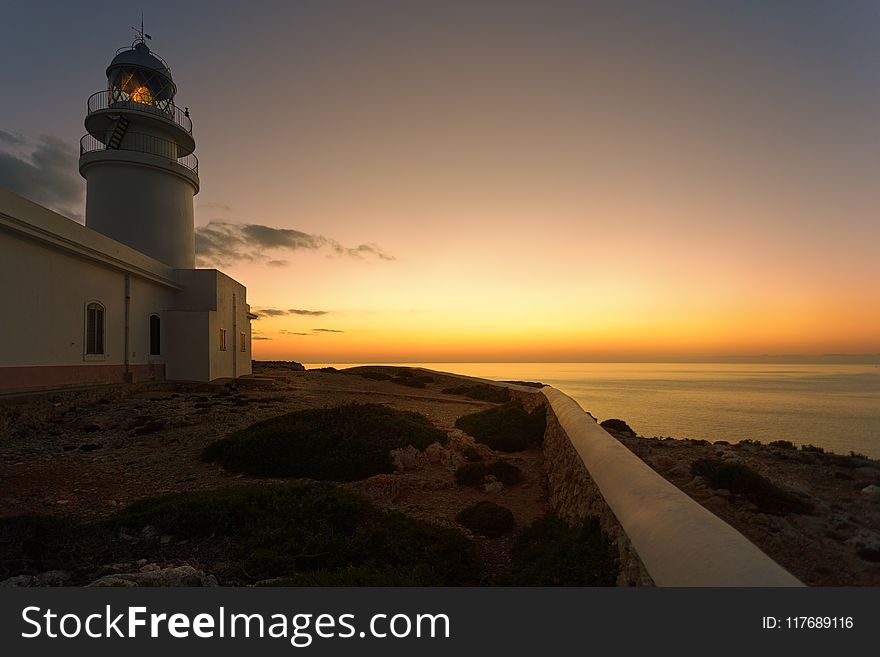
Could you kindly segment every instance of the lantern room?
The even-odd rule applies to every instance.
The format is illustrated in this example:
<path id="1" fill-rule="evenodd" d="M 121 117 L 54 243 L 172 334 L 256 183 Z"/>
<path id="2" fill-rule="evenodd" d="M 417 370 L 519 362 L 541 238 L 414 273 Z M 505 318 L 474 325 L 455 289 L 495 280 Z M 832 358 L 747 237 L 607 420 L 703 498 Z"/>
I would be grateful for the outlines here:
<path id="1" fill-rule="evenodd" d="M 148 46 L 142 41 L 137 41 L 132 47 L 118 51 L 107 69 L 109 104 L 118 106 L 130 103 L 152 106 L 169 113 L 173 112 L 173 99 L 177 91 L 167 64 L 160 58 L 151 52 Z"/>

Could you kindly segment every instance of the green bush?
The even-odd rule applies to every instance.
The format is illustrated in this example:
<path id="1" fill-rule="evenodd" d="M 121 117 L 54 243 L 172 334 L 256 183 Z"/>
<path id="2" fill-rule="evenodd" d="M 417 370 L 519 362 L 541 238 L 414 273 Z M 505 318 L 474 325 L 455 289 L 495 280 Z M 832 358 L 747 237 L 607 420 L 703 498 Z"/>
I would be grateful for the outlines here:
<path id="1" fill-rule="evenodd" d="M 692 474 L 704 477 L 708 485 L 715 489 L 728 489 L 733 496 L 745 499 L 753 503 L 763 512 L 780 515 L 788 513 L 809 513 L 812 509 L 811 505 L 779 487 L 744 464 L 712 459 L 699 459 L 691 465 Z"/>
<path id="2" fill-rule="evenodd" d="M 473 545 L 460 532 L 378 509 L 365 499 L 329 484 L 298 484 L 243 486 L 216 490 L 179 493 L 139 500 L 106 521 L 110 527 L 139 529 L 147 525 L 176 538 L 209 540 L 214 544 L 228 547 L 230 558 L 240 571 L 239 576 L 248 581 L 285 577 L 298 584 L 344 585 L 362 583 L 377 585 L 455 585 L 476 583 L 480 576 Z"/>
<path id="3" fill-rule="evenodd" d="M 489 501 L 481 501 L 461 511 L 455 518 L 458 522 L 475 533 L 490 537 L 497 537 L 509 532 L 516 526 L 512 512 L 506 508 Z"/>
<path id="4" fill-rule="evenodd" d="M 493 475 L 497 481 L 509 486 L 519 483 L 523 480 L 522 472 L 518 467 L 501 461 L 497 461 L 491 464 L 486 464 L 481 462 L 464 464 L 455 471 L 455 481 L 460 485 L 478 486 L 483 484 L 486 475 Z"/>
<path id="5" fill-rule="evenodd" d="M 514 452 L 525 450 L 542 442 L 546 426 L 546 407 L 542 404 L 529 414 L 518 402 L 509 402 L 504 405 L 460 417 L 456 422 L 456 427 L 475 438 L 477 442 L 484 444 L 497 451 Z"/>
<path id="6" fill-rule="evenodd" d="M 504 403 L 510 401 L 510 392 L 508 388 L 495 386 L 484 384 L 477 384 L 475 385 L 463 385 L 447 388 L 442 391 L 443 394 L 458 395 L 464 396 L 471 399 L 496 403 Z"/>
<path id="7" fill-rule="evenodd" d="M 218 461 L 228 470 L 257 476 L 310 478 L 321 480 L 348 481 L 363 479 L 379 473 L 392 473 L 394 468 L 389 451 L 409 445 L 422 449 L 435 442 L 446 443 L 446 433 L 435 427 L 421 414 L 393 409 L 379 404 L 352 404 L 332 408 L 303 410 L 262 421 L 211 444 L 203 451 L 202 459 L 209 462 Z"/>
<path id="8" fill-rule="evenodd" d="M 612 557 L 608 538 L 601 529 L 598 519 L 592 516 L 576 526 L 571 526 L 555 516 L 547 516 L 524 529 L 516 536 L 512 548 L 510 573 L 499 583 L 517 586 L 615 586 L 619 569 L 616 560 Z"/>

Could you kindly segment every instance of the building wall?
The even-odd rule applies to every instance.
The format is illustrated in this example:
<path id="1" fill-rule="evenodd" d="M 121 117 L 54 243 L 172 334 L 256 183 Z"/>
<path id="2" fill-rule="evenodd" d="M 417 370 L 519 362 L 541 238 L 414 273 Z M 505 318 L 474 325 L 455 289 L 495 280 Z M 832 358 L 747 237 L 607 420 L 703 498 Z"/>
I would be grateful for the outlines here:
<path id="1" fill-rule="evenodd" d="M 0 325 L 0 388 L 32 387 L 56 380 L 64 384 L 76 382 L 93 383 L 123 380 L 125 371 L 125 273 L 0 230 L 0 277 L 4 290 L 4 317 Z M 162 359 L 149 358 L 149 313 L 156 312 L 161 315 L 173 302 L 174 290 L 130 275 L 131 286 L 130 327 L 131 365 L 136 379 L 161 378 L 164 374 Z M 98 301 L 104 308 L 104 355 L 85 355 L 86 305 Z M 75 367 L 63 373 L 58 369 L 65 367 Z"/>
<path id="2" fill-rule="evenodd" d="M 126 370 L 134 381 L 162 378 L 202 381 L 251 374 L 251 336 L 245 287 L 217 270 L 173 269 L 137 251 L 0 188 L 0 284 L 5 296 L 0 312 L 0 390 L 125 381 Z M 85 355 L 86 307 L 93 300 L 105 307 L 104 355 Z M 150 354 L 150 315 L 160 316 L 160 354 Z M 129 365 L 125 364 L 125 323 L 126 279 L 129 285 Z M 220 351 L 220 327 L 227 330 L 227 350 Z M 245 351 L 241 352 L 239 333 L 245 333 Z"/>

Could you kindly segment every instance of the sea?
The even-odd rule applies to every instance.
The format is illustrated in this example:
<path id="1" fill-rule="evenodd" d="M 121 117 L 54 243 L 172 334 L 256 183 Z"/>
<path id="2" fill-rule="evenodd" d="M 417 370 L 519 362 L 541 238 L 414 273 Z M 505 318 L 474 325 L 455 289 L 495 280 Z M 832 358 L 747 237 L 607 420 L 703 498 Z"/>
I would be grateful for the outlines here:
<path id="1" fill-rule="evenodd" d="M 880 369 L 877 365 L 678 363 L 386 363 L 390 365 L 420 367 L 497 380 L 517 380 L 541 382 L 562 390 L 599 420 L 617 418 L 625 420 L 639 435 L 737 442 L 746 438 L 763 442 L 786 439 L 797 445 L 814 445 L 839 454 L 854 452 L 880 460 Z M 358 364 L 329 364 L 340 369 Z M 305 366 L 309 368 L 329 365 L 325 363 Z"/>

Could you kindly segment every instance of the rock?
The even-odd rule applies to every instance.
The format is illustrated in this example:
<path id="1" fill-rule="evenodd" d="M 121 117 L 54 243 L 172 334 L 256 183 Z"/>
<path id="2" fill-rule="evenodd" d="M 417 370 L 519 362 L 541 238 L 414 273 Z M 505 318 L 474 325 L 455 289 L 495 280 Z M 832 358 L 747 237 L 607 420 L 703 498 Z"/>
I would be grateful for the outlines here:
<path id="1" fill-rule="evenodd" d="M 142 529 L 141 533 L 142 537 L 146 539 L 150 539 L 154 538 L 157 534 L 157 530 L 151 525 L 147 525 Z"/>
<path id="2" fill-rule="evenodd" d="M 433 463 L 440 463 L 443 459 L 445 449 L 438 443 L 433 443 L 425 449 L 425 455 L 428 462 Z"/>
<path id="3" fill-rule="evenodd" d="M 731 497 L 731 491 L 727 489 L 717 489 L 714 493 L 718 496 L 726 499 L 730 499 Z"/>
<path id="4" fill-rule="evenodd" d="M 504 490 L 504 484 L 499 481 L 494 481 L 484 485 L 485 492 L 490 493 L 496 493 L 500 492 Z"/>
<path id="5" fill-rule="evenodd" d="M 165 545 L 169 544 L 172 540 L 172 536 L 165 534 L 164 534 L 159 537 L 159 540 L 160 544 Z"/>
<path id="6" fill-rule="evenodd" d="M 861 493 L 867 497 L 876 498 L 880 497 L 880 486 L 872 484 L 861 489 Z"/>
<path id="7" fill-rule="evenodd" d="M 112 575 L 105 575 L 86 586 L 90 587 L 219 587 L 216 577 L 188 565 L 154 569 L 133 573 L 123 573 Z M 148 568 L 156 564 L 149 564 L 144 568 Z"/>
<path id="8" fill-rule="evenodd" d="M 33 585 L 34 581 L 34 577 L 30 575 L 19 575 L 17 576 L 11 577 L 0 582 L 0 587 L 29 587 Z"/>
<path id="9" fill-rule="evenodd" d="M 394 465 L 396 470 L 403 470 L 412 469 L 417 466 L 421 453 L 413 446 L 410 445 L 406 447 L 393 450 L 390 453 Z"/>
<path id="10" fill-rule="evenodd" d="M 623 420 L 613 418 L 604 420 L 599 424 L 606 430 L 628 435 L 635 436 L 636 434 L 632 428 Z"/>
<path id="11" fill-rule="evenodd" d="M 35 578 L 35 586 L 62 586 L 68 582 L 73 576 L 68 571 L 53 570 L 38 574 Z"/>

